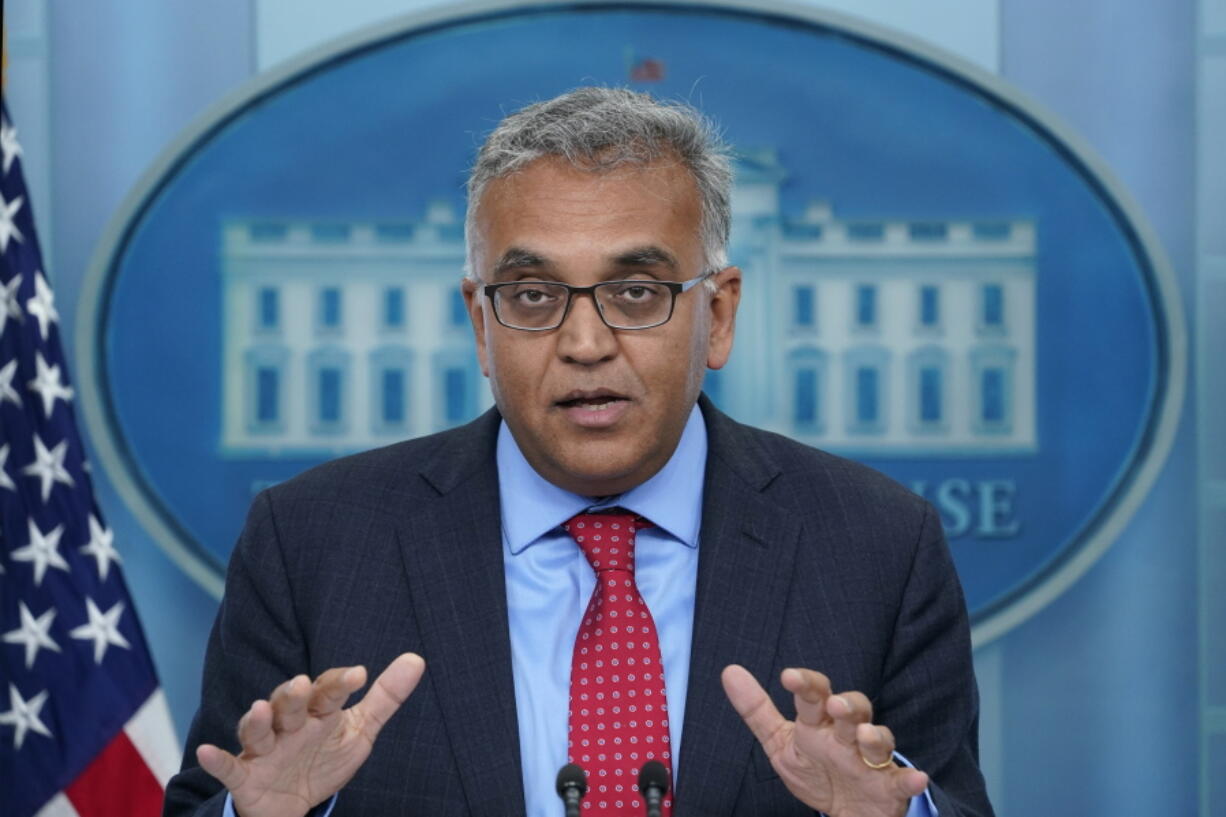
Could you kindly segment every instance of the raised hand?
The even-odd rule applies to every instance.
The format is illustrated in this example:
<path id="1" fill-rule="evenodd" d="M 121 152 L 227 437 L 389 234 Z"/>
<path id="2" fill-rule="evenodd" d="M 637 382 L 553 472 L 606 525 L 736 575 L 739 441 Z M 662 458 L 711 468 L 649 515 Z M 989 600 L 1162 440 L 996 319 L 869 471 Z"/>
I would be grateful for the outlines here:
<path id="1" fill-rule="evenodd" d="M 903 817 L 911 798 L 923 792 L 928 784 L 927 774 L 893 764 L 894 737 L 887 727 L 872 724 L 872 709 L 869 700 L 858 691 L 833 695 L 829 680 L 823 674 L 807 669 L 785 669 L 780 677 L 784 688 L 795 695 L 796 721 L 786 720 L 754 677 L 741 666 L 731 665 L 722 672 L 722 682 L 729 700 L 754 734 L 790 792 L 807 805 L 832 817 Z"/>
<path id="2" fill-rule="evenodd" d="M 381 728 L 413 691 L 423 674 L 425 662 L 416 654 L 406 653 L 396 658 L 376 680 L 361 701 L 347 709 L 341 709 L 348 697 L 367 682 L 364 667 L 333 668 L 321 674 L 313 683 L 303 674 L 281 684 L 267 699 L 254 702 L 237 726 L 241 752 L 237 756 L 209 743 L 198 747 L 196 755 L 201 767 L 228 788 L 238 817 L 299 817 L 343 788 L 366 759 Z"/>

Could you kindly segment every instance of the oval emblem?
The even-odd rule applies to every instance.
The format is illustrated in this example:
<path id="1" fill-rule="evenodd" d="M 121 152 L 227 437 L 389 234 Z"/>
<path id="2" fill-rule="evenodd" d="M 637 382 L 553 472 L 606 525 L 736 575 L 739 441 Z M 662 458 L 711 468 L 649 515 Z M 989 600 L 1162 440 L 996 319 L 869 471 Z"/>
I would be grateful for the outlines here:
<path id="1" fill-rule="evenodd" d="M 1169 448 L 1184 388 L 1185 340 L 1173 279 L 1146 225 L 1099 162 L 1057 124 L 990 75 L 879 31 L 811 11 L 605 3 L 457 13 L 380 31 L 254 80 L 172 147 L 118 216 L 83 294 L 78 356 L 85 413 L 103 465 L 141 520 L 184 568 L 215 592 L 246 508 L 257 491 L 325 459 L 463 423 L 492 402 L 478 370 L 457 285 L 463 260 L 463 181 L 477 144 L 508 109 L 587 83 L 627 84 L 663 97 L 687 98 L 719 122 L 738 151 L 731 256 L 746 274 L 733 363 L 708 378 L 707 393 L 735 418 L 868 462 L 933 501 L 946 527 L 981 644 L 1022 620 L 1070 585 L 1113 541 L 1152 483 Z"/>

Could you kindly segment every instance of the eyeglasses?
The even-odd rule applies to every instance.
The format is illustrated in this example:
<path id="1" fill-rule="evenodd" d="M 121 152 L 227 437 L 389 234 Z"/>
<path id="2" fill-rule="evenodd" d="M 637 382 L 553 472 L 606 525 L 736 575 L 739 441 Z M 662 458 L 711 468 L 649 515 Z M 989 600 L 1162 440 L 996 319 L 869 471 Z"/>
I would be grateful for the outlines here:
<path id="1" fill-rule="evenodd" d="M 530 280 L 488 284 L 482 289 L 492 303 L 495 317 L 502 326 L 527 331 L 547 331 L 559 327 L 568 315 L 574 296 L 588 294 L 592 296 L 602 321 L 611 329 L 630 330 L 647 329 L 662 325 L 671 318 L 677 296 L 709 278 L 714 272 L 707 272 L 685 282 L 658 281 L 653 279 L 639 279 L 606 281 L 584 287 L 550 281 Z"/>

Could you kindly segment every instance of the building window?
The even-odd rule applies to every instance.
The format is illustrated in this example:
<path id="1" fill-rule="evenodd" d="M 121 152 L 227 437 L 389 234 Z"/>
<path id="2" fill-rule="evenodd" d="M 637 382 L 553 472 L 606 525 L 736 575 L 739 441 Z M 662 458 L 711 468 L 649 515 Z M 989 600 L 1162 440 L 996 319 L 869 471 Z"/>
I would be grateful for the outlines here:
<path id="1" fill-rule="evenodd" d="M 876 325 L 877 319 L 877 291 L 875 286 L 869 285 L 856 286 L 855 295 L 855 314 L 856 324 L 860 327 L 871 327 Z"/>
<path id="2" fill-rule="evenodd" d="M 819 392 L 818 373 L 817 369 L 811 366 L 802 366 L 794 370 L 794 380 L 793 421 L 797 427 L 808 427 L 817 426 L 819 419 L 819 407 L 818 396 Z"/>
<path id="3" fill-rule="evenodd" d="M 1008 222 L 978 222 L 973 225 L 973 234 L 976 239 L 990 241 L 1003 241 L 1011 238 L 1011 224 Z"/>
<path id="4" fill-rule="evenodd" d="M 824 430 L 825 412 L 823 400 L 826 383 L 827 359 L 824 351 L 811 347 L 801 347 L 789 352 L 787 360 L 787 381 L 790 391 L 786 396 L 789 402 L 792 427 L 798 433 L 819 433 Z"/>
<path id="5" fill-rule="evenodd" d="M 342 243 L 348 240 L 351 232 L 350 226 L 346 224 L 325 223 L 313 224 L 311 230 L 311 235 L 313 239 L 322 243 Z"/>
<path id="6" fill-rule="evenodd" d="M 987 328 L 1001 328 L 1004 324 L 1004 290 L 1001 284 L 987 284 L 982 287 L 982 325 Z"/>
<path id="7" fill-rule="evenodd" d="M 325 329 L 337 329 L 341 326 L 342 303 L 342 294 L 340 289 L 336 287 L 328 287 L 320 290 L 319 311 L 319 325 Z"/>
<path id="8" fill-rule="evenodd" d="M 468 322 L 468 316 L 467 309 L 462 292 L 458 287 L 451 292 L 451 303 L 450 318 L 452 326 L 465 326 Z"/>
<path id="9" fill-rule="evenodd" d="M 249 349 L 245 354 L 244 397 L 244 410 L 245 423 L 248 433 L 264 435 L 283 432 L 286 421 L 286 414 L 289 407 L 284 399 L 285 373 L 289 355 L 284 346 L 262 344 Z"/>
<path id="10" fill-rule="evenodd" d="M 919 369 L 919 418 L 921 423 L 928 424 L 939 423 L 942 419 L 942 372 L 938 367 L 928 366 Z"/>
<path id="11" fill-rule="evenodd" d="M 973 415 L 975 429 L 981 433 L 999 434 L 1012 432 L 1014 391 L 1013 381 L 1017 352 L 1009 346 L 992 345 L 977 347 L 971 354 L 973 394 Z"/>
<path id="12" fill-rule="evenodd" d="M 265 243 L 283 241 L 287 236 L 288 230 L 286 225 L 279 223 L 257 222 L 249 225 L 249 235 L 254 242 Z"/>
<path id="13" fill-rule="evenodd" d="M 349 374 L 349 354 L 343 350 L 336 348 L 324 348 L 311 353 L 308 359 L 308 376 L 307 381 L 309 413 L 312 432 L 331 434 L 345 432 L 347 423 L 346 398 Z"/>
<path id="14" fill-rule="evenodd" d="M 812 328 L 815 324 L 815 306 L 814 299 L 815 295 L 814 288 L 808 285 L 802 285 L 793 287 L 793 325 L 798 328 Z"/>
<path id="15" fill-rule="evenodd" d="M 917 241 L 940 241 L 946 239 L 948 234 L 948 228 L 946 223 L 942 222 L 913 222 L 908 225 L 908 231 L 911 239 Z"/>
<path id="16" fill-rule="evenodd" d="M 450 367 L 445 370 L 444 377 L 445 411 L 445 420 L 449 425 L 466 419 L 467 413 L 467 381 L 465 369 L 457 367 Z"/>
<path id="17" fill-rule="evenodd" d="M 907 412 L 909 432 L 929 433 L 947 429 L 948 376 L 949 354 L 939 346 L 930 345 L 916 350 L 908 359 L 907 389 L 908 399 Z"/>
<path id="18" fill-rule="evenodd" d="M 983 370 L 981 374 L 981 420 L 986 425 L 999 425 L 1005 419 L 1004 396 L 1004 369 L 996 367 L 990 367 Z"/>
<path id="19" fill-rule="evenodd" d="M 385 425 L 403 425 L 405 420 L 404 391 L 404 371 L 399 369 L 383 369 L 381 380 L 381 398 L 382 420 Z"/>
<path id="20" fill-rule="evenodd" d="M 280 417 L 280 373 L 278 368 L 271 366 L 259 366 L 256 371 L 255 421 L 261 425 L 278 423 Z"/>
<path id="21" fill-rule="evenodd" d="M 879 370 L 870 366 L 861 366 L 856 369 L 856 389 L 855 393 L 856 407 L 856 420 L 858 424 L 867 425 L 877 424 L 879 417 Z"/>
<path id="22" fill-rule="evenodd" d="M 888 407 L 887 387 L 889 380 L 890 353 L 883 347 L 867 346 L 850 349 L 844 359 L 844 369 L 846 373 L 844 409 L 848 431 L 857 434 L 876 434 L 886 431 Z"/>
<path id="23" fill-rule="evenodd" d="M 322 424 L 334 424 L 339 422 L 341 418 L 341 369 L 330 366 L 326 366 L 319 369 L 317 373 L 318 391 L 318 421 Z"/>
<path id="24" fill-rule="evenodd" d="M 878 241 L 884 239 L 884 224 L 877 222 L 855 222 L 847 225 L 846 229 L 846 233 L 849 239 L 856 241 Z"/>
<path id="25" fill-rule="evenodd" d="M 375 234 L 378 241 L 390 243 L 397 243 L 410 241 L 413 237 L 414 229 L 411 224 L 403 223 L 382 223 L 375 226 Z"/>
<path id="26" fill-rule="evenodd" d="M 411 409 L 409 386 L 411 381 L 412 351 L 402 346 L 383 346 L 371 352 L 369 362 L 370 380 L 370 419 L 372 430 L 376 433 L 394 433 L 406 431 L 410 423 Z"/>
<path id="27" fill-rule="evenodd" d="M 399 287 L 392 287 L 384 290 L 383 307 L 383 323 L 386 328 L 401 328 L 404 324 L 404 289 Z"/>
<path id="28" fill-rule="evenodd" d="M 258 290 L 258 325 L 261 330 L 273 330 L 277 328 L 279 323 L 279 292 L 276 288 L 265 287 Z"/>
<path id="29" fill-rule="evenodd" d="M 919 322 L 922 327 L 929 328 L 938 327 L 940 320 L 940 308 L 939 289 L 931 284 L 920 287 L 919 296 Z"/>

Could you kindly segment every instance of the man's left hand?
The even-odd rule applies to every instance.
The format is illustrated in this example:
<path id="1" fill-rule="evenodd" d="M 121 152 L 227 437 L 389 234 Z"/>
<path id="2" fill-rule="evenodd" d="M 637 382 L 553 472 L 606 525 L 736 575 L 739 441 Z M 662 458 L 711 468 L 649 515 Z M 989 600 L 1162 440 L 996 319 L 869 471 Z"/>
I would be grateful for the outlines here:
<path id="1" fill-rule="evenodd" d="M 872 724 L 872 707 L 867 697 L 857 691 L 833 694 L 828 677 L 809 669 L 785 669 L 780 676 L 784 688 L 795 695 L 796 721 L 786 720 L 754 677 L 741 666 L 731 665 L 722 672 L 722 682 L 729 700 L 760 742 L 770 762 L 792 794 L 813 809 L 834 817 L 903 817 L 911 799 L 925 791 L 929 777 L 922 772 L 893 764 L 894 737 L 887 727 Z"/>

